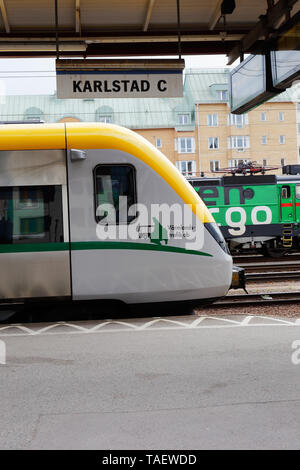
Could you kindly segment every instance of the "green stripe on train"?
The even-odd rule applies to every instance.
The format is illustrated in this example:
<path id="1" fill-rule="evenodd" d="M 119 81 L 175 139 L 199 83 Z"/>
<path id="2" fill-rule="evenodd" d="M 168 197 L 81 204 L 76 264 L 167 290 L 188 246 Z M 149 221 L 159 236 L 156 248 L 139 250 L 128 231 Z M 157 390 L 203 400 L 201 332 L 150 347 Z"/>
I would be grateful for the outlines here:
<path id="1" fill-rule="evenodd" d="M 183 248 L 170 246 L 165 246 L 142 243 L 126 242 L 102 241 L 89 241 L 85 242 L 71 242 L 71 249 L 75 251 L 88 250 L 110 249 L 127 250 L 131 250 L 154 251 L 187 254 L 211 257 L 214 255 L 200 251 L 194 250 L 188 250 Z M 17 244 L 0 244 L 0 253 L 15 253 L 61 251 L 67 251 L 69 248 L 69 243 L 63 242 L 65 243 L 39 243 Z"/>
<path id="2" fill-rule="evenodd" d="M 69 243 L 64 243 L 39 243 L 5 244 L 0 244 L 0 253 L 16 253 L 37 252 L 61 251 L 65 251 L 69 249 Z"/>
<path id="3" fill-rule="evenodd" d="M 170 246 L 166 246 L 142 243 L 125 242 L 101 241 L 97 242 L 72 242 L 71 244 L 72 250 L 82 250 L 105 249 L 115 249 L 136 250 L 151 251 L 168 252 L 197 255 L 204 256 L 212 257 L 212 255 L 207 253 L 195 250 L 188 250 L 183 248 Z"/>

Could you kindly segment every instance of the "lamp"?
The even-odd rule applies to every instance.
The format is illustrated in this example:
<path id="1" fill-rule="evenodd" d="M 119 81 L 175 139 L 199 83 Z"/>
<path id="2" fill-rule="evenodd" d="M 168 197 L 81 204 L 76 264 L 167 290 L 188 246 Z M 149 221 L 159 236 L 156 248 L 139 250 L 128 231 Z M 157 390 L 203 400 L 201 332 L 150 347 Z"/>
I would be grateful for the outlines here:
<path id="1" fill-rule="evenodd" d="M 232 14 L 236 6 L 235 4 L 235 0 L 223 0 L 222 4 L 221 5 L 221 14 L 224 15 L 228 14 Z"/>

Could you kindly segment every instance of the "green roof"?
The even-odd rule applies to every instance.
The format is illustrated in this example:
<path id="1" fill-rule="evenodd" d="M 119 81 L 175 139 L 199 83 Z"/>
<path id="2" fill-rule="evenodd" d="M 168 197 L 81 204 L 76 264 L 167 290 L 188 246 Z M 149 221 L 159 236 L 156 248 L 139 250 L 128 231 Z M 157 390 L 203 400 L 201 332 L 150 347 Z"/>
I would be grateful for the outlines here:
<path id="1" fill-rule="evenodd" d="M 212 103 L 225 102 L 219 99 L 217 91 L 220 90 L 228 89 L 228 76 L 230 69 L 226 68 L 216 69 L 187 69 L 185 72 L 185 85 L 184 83 L 185 92 L 191 96 L 194 103 Z"/>
<path id="2" fill-rule="evenodd" d="M 185 92 L 190 94 L 195 103 L 221 103 L 225 101 L 219 98 L 217 91 L 220 90 L 229 89 L 229 78 L 230 68 L 216 69 L 187 69 L 185 72 Z M 272 102 L 290 102 L 295 100 L 295 93 L 289 89 L 271 99 Z M 298 94 L 298 99 L 300 99 L 300 88 Z"/>
<path id="3" fill-rule="evenodd" d="M 186 112 L 193 113 L 193 107 L 183 98 L 131 99 L 58 99 L 52 95 L 33 95 L 27 96 L 15 95 L 5 96 L 5 103 L 0 106 L 0 120 L 22 120 L 27 116 L 38 114 L 39 109 L 43 119 L 47 122 L 56 122 L 65 117 L 71 116 L 87 122 L 97 120 L 97 115 L 106 115 L 111 114 L 114 122 L 129 128 L 145 128 L 168 127 L 175 127 L 177 123 L 177 115 Z"/>
<path id="4" fill-rule="evenodd" d="M 4 97 L 0 103 L 0 121 L 22 120 L 36 116 L 47 122 L 57 122 L 63 118 L 74 117 L 82 121 L 98 121 L 100 115 L 111 115 L 113 122 L 132 129 L 153 128 L 175 128 L 182 131 L 187 130 L 193 130 L 195 126 L 195 120 L 194 115 L 195 103 L 225 103 L 219 98 L 218 90 L 228 90 L 228 80 L 229 68 L 219 68 L 215 69 L 185 69 L 184 97 L 180 98 L 126 99 L 57 99 L 55 95 L 13 95 Z M 300 86 L 284 92 L 272 99 L 271 102 L 300 100 Z M 182 113 L 190 113 L 189 122 L 185 125 L 179 125 L 178 116 Z"/>

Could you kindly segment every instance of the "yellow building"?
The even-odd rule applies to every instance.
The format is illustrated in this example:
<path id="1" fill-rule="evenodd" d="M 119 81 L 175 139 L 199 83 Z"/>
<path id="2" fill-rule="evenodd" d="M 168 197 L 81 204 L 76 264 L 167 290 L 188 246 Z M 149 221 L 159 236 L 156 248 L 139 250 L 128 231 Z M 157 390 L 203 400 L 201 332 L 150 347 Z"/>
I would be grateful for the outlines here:
<path id="1" fill-rule="evenodd" d="M 299 157 L 299 137 L 300 119 L 297 120 L 297 103 L 292 101 L 293 94 L 287 91 L 247 113 L 243 115 L 235 115 L 230 113 L 228 102 L 228 69 L 213 69 L 209 70 L 190 70 L 186 72 L 185 81 L 185 97 L 193 104 L 190 112 L 179 112 L 177 116 L 177 127 L 149 129 L 136 129 L 136 131 L 162 150 L 165 155 L 184 173 L 196 175 L 213 173 L 221 168 L 234 167 L 243 161 L 255 161 L 265 166 L 280 167 L 286 164 L 298 163 Z M 183 126 L 191 124 L 195 126 L 185 131 Z"/>
<path id="2" fill-rule="evenodd" d="M 200 163 L 200 171 L 208 172 L 226 167 L 237 166 L 240 161 L 255 161 L 265 166 L 281 166 L 292 163 L 297 163 L 298 157 L 296 114 L 296 102 L 273 101 L 266 103 L 244 115 L 231 115 L 227 103 L 211 104 L 196 104 L 196 110 L 198 118 L 198 133 L 200 137 L 200 150 L 196 158 Z"/>

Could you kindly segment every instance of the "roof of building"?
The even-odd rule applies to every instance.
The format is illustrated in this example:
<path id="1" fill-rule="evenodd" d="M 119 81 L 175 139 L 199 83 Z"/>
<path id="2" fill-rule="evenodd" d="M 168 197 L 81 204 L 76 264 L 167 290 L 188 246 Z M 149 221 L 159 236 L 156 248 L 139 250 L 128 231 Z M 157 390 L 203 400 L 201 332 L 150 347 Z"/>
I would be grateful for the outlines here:
<path id="1" fill-rule="evenodd" d="M 222 68 L 220 69 L 186 69 L 185 74 L 185 82 L 184 87 L 187 94 L 191 96 L 192 101 L 196 103 L 210 103 L 223 102 L 218 95 L 217 90 L 224 90 L 228 89 L 228 76 L 230 69 Z"/>
<path id="2" fill-rule="evenodd" d="M 185 70 L 184 93 L 183 98 L 125 99 L 59 99 L 54 95 L 14 95 L 2 97 L 0 101 L 0 121 L 8 121 L 29 119 L 37 117 L 47 122 L 57 122 L 64 118 L 71 117 L 85 122 L 98 121 L 106 115 L 110 115 L 113 122 L 132 129 L 153 128 L 175 128 L 179 130 L 193 130 L 195 124 L 194 119 L 194 103 L 227 103 L 226 97 L 220 98 L 219 91 L 228 91 L 228 80 L 229 68 L 216 69 L 189 69 Z M 300 85 L 298 89 L 288 90 L 275 97 L 270 101 L 277 102 L 295 101 L 300 98 Z M 179 124 L 178 114 L 190 114 L 187 122 L 183 125 Z"/>
<path id="3" fill-rule="evenodd" d="M 218 90 L 219 91 L 228 89 L 229 85 L 229 78 L 230 68 L 218 68 L 216 69 L 212 68 L 210 69 L 186 69 L 185 74 L 185 93 L 190 94 L 192 99 L 196 103 L 220 103 L 226 101 L 219 98 Z M 294 100 L 295 96 L 289 89 L 269 100 L 273 102 L 289 102 Z M 300 90 L 297 97 L 300 98 Z"/>
<path id="4" fill-rule="evenodd" d="M 137 99 L 59 99 L 54 95 L 33 95 L 27 96 L 17 95 L 5 96 L 4 103 L 0 107 L 0 121 L 13 120 L 21 120 L 28 117 L 40 114 L 41 118 L 47 122 L 57 122 L 63 118 L 68 117 L 73 117 L 86 122 L 98 120 L 97 116 L 111 115 L 113 121 L 126 127 L 133 128 L 175 127 L 177 123 L 177 115 L 181 113 L 192 111 L 191 105 L 187 102 L 185 98 Z"/>

